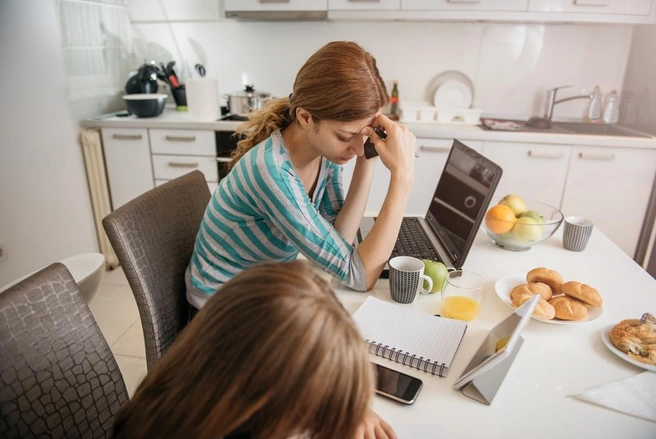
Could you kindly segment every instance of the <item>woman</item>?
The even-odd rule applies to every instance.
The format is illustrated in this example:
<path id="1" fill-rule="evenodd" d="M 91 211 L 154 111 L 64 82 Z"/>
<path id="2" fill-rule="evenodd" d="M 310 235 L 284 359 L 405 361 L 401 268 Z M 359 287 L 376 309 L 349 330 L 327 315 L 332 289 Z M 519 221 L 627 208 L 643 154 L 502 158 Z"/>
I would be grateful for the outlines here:
<path id="1" fill-rule="evenodd" d="M 141 384 L 133 397 L 117 415 L 114 438 L 163 438 L 172 437 L 215 438 L 287 438 L 298 435 L 303 438 L 394 438 L 394 432 L 367 409 L 373 392 L 373 372 L 364 343 L 350 318 L 326 282 L 302 260 L 286 263 L 261 264 L 244 271 L 223 286 L 221 294 L 213 296 Z"/>
<path id="2" fill-rule="evenodd" d="M 390 255 L 397 237 L 406 203 L 414 178 L 415 138 L 410 132 L 381 114 L 389 99 L 374 58 L 357 44 L 350 42 L 331 42 L 310 57 L 299 71 L 290 97 L 271 101 L 265 109 L 253 115 L 238 131 L 246 137 L 239 144 L 231 162 L 232 170 L 220 183 L 209 204 L 201 225 L 187 275 L 187 299 L 198 310 L 221 285 L 243 269 L 262 261 L 288 261 L 296 258 L 299 252 L 350 287 L 362 291 L 372 288 Z M 392 174 L 387 196 L 372 230 L 356 250 L 353 245 L 368 197 L 376 160 L 365 160 L 363 146 L 367 137 L 371 138 L 383 163 Z M 355 158 L 356 162 L 348 195 L 344 198 L 341 180 L 342 165 Z M 372 129 L 378 126 L 388 132 L 385 142 Z"/>

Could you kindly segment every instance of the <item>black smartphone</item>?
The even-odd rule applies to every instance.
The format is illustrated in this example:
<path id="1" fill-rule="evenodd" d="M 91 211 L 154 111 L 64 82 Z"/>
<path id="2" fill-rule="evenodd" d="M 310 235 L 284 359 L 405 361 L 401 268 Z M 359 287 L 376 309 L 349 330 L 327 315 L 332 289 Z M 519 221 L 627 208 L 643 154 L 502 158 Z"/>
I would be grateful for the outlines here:
<path id="1" fill-rule="evenodd" d="M 376 151 L 375 146 L 371 140 L 367 138 L 364 145 L 364 154 L 366 159 L 370 159 L 374 157 L 378 156 L 378 152 Z M 376 134 L 382 139 L 386 139 L 386 133 L 382 130 L 376 127 L 372 127 Z"/>
<path id="2" fill-rule="evenodd" d="M 383 366 L 375 363 L 371 363 L 375 366 L 376 378 L 376 393 L 407 405 L 413 404 L 423 384 L 421 380 L 411 376 Z"/>

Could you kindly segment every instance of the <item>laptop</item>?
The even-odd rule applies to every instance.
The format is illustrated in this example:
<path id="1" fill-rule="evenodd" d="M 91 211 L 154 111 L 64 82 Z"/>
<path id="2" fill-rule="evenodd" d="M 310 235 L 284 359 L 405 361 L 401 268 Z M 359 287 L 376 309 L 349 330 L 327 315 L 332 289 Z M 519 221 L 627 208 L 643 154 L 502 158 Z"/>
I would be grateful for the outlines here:
<path id="1" fill-rule="evenodd" d="M 453 145 L 427 211 L 424 217 L 404 217 L 397 241 L 391 256 L 411 256 L 421 259 L 429 259 L 443 262 L 450 270 L 462 268 L 502 174 L 502 170 L 498 165 L 454 138 Z M 369 231 L 375 218 L 364 218 L 358 236 L 358 243 L 363 240 L 363 231 Z M 387 264 L 381 278 L 388 275 Z"/>

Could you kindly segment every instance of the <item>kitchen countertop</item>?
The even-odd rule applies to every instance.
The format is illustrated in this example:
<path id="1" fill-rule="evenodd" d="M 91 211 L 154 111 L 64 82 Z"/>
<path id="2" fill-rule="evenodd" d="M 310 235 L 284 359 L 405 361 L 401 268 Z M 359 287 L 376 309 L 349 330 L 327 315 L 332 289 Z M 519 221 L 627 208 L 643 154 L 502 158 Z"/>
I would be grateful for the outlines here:
<path id="1" fill-rule="evenodd" d="M 504 142 L 538 143 L 611 147 L 656 148 L 656 138 L 652 137 L 641 138 L 598 135 L 497 131 L 485 130 L 476 125 L 443 124 L 431 123 L 403 123 L 419 138 L 453 139 Z M 190 129 L 224 131 L 232 131 L 242 122 L 236 121 L 197 121 L 191 120 L 187 112 L 178 112 L 173 109 L 167 108 L 161 115 L 153 118 L 139 118 L 135 116 L 119 117 L 111 114 L 85 119 L 80 124 L 85 128 L 149 128 L 172 129 Z"/>

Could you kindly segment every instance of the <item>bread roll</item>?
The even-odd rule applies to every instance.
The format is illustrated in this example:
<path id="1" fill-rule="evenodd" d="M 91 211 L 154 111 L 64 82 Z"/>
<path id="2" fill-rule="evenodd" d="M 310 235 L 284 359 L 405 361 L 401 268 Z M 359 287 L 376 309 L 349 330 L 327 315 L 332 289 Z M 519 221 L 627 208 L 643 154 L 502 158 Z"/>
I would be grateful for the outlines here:
<path id="1" fill-rule="evenodd" d="M 553 319 L 555 315 L 555 311 L 554 307 L 545 300 L 541 298 L 538 303 L 533 313 L 533 316 L 543 319 L 549 320 Z M 531 299 L 535 294 L 529 292 L 517 293 L 512 301 L 514 307 L 519 307 L 527 301 Z"/>
<path id="2" fill-rule="evenodd" d="M 560 287 L 563 283 L 563 279 L 559 273 L 554 270 L 548 269 L 544 267 L 540 267 L 532 270 L 527 273 L 527 283 L 542 283 L 546 284 L 550 287 L 552 291 L 552 295 L 560 294 Z"/>
<path id="3" fill-rule="evenodd" d="M 576 281 L 570 281 L 562 284 L 561 291 L 566 295 L 579 300 L 592 307 L 598 307 L 602 306 L 603 301 L 598 291 L 592 287 Z"/>
<path id="4" fill-rule="evenodd" d="M 555 309 L 555 317 L 562 320 L 576 321 L 584 319 L 587 315 L 587 308 L 584 303 L 576 299 L 566 296 L 559 296 L 551 299 L 549 302 Z"/>
<path id="5" fill-rule="evenodd" d="M 528 284 L 522 284 L 515 287 L 510 291 L 510 297 L 512 300 L 514 295 L 526 293 L 539 294 L 541 298 L 547 301 L 551 299 L 552 295 L 552 291 L 550 287 L 546 284 L 542 283 L 532 283 Z"/>

